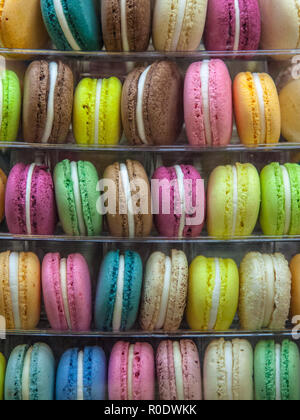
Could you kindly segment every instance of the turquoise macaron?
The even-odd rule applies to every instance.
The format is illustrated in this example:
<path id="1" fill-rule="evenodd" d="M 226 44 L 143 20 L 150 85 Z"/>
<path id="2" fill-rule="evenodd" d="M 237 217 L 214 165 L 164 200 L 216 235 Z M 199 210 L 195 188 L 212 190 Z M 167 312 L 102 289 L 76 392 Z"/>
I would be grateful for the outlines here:
<path id="1" fill-rule="evenodd" d="M 280 344 L 275 343 L 275 341 L 271 340 L 269 341 L 260 341 L 256 346 L 254 359 L 255 389 L 256 400 L 270 401 L 275 400 L 300 400 L 300 359 L 298 346 L 293 342 L 289 340 L 285 340 Z"/>
<path id="2" fill-rule="evenodd" d="M 55 371 L 55 361 L 52 351 L 47 344 L 37 343 L 31 347 L 27 345 L 20 345 L 13 350 L 10 356 L 7 366 L 5 380 L 5 400 L 12 401 L 19 401 L 23 400 L 32 401 L 50 401 L 54 399 Z"/>
<path id="3" fill-rule="evenodd" d="M 103 46 L 101 32 L 100 15 L 98 3 L 93 0 L 41 0 L 41 8 L 44 21 L 49 34 L 57 49 L 62 50 L 87 51 L 97 51 L 101 50 Z"/>
<path id="4" fill-rule="evenodd" d="M 106 256 L 103 261 L 100 271 L 97 289 L 95 307 L 95 318 L 96 328 L 100 331 L 128 331 L 133 327 L 137 317 L 140 302 L 143 273 L 143 267 L 140 255 L 132 251 L 127 251 L 123 254 L 119 251 L 111 251 Z"/>

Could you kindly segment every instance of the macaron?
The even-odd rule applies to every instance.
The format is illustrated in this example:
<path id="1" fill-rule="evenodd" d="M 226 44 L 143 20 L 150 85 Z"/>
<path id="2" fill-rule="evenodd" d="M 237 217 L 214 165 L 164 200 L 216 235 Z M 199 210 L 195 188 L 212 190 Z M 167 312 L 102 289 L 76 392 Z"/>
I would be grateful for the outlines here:
<path id="1" fill-rule="evenodd" d="M 260 176 L 261 180 L 262 200 L 261 206 L 260 221 L 261 227 L 264 234 L 269 236 L 296 235 L 300 235 L 300 167 L 296 164 L 289 164 L 281 165 L 278 163 L 272 163 L 263 169 Z"/>
<path id="2" fill-rule="evenodd" d="M 122 85 L 119 79 L 115 77 L 107 79 L 97 79 L 85 78 L 81 80 L 76 89 L 74 98 L 73 121 L 73 132 L 77 143 L 84 145 L 115 145 L 119 143 L 122 135 L 121 108 L 121 101 Z"/>
<path id="3" fill-rule="evenodd" d="M 300 106 L 300 79 L 296 79 L 288 82 L 280 91 L 279 96 L 280 108 L 281 110 L 282 134 L 283 138 L 289 142 L 299 143 L 300 135 L 300 122 L 297 111 Z"/>
<path id="4" fill-rule="evenodd" d="M 283 255 L 278 253 L 271 255 L 263 254 L 256 252 L 251 252 L 246 255 L 243 260 L 240 267 L 240 290 L 239 313 L 240 322 L 243 329 L 256 331 L 262 329 L 280 330 L 285 328 L 285 324 L 288 318 L 290 308 L 291 294 L 291 274 L 288 262 Z"/>
<path id="5" fill-rule="evenodd" d="M 108 372 L 108 388 L 109 400 L 154 400 L 155 396 L 155 367 L 154 352 L 152 346 L 147 343 L 139 343 L 131 344 L 127 342 L 118 341 L 113 347 L 110 358 Z"/>
<path id="6" fill-rule="evenodd" d="M 133 70 L 127 77 L 123 86 L 121 107 L 123 124 L 126 137 L 129 142 L 134 145 L 171 145 L 175 143 L 181 131 L 183 122 L 183 79 L 179 69 L 175 63 L 167 61 L 159 61 L 147 67 L 139 67 Z M 157 2 L 159 4 L 166 2 Z"/>
<path id="7" fill-rule="evenodd" d="M 220 166 L 215 169 L 210 176 L 208 185 L 207 200 L 207 212 L 208 216 L 207 221 L 207 229 L 210 236 L 222 239 L 247 236 L 251 235 L 256 225 L 259 214 L 261 198 L 261 192 L 259 175 L 256 169 L 253 165 L 236 163 L 235 165 Z"/>
<path id="8" fill-rule="evenodd" d="M 107 51 L 111 51 L 118 52 L 122 51 L 127 52 L 133 52 L 146 51 L 148 47 L 150 39 L 152 15 L 151 10 L 151 0 L 102 0 L 101 5 L 101 13 L 103 36 L 105 47 Z"/>
<path id="9" fill-rule="evenodd" d="M 6 70 L 1 73 L 0 78 L 0 88 L 2 99 L 1 103 L 0 116 L 0 142 L 16 142 L 19 130 L 21 110 L 21 88 L 19 79 L 16 73 L 10 70 Z"/>
<path id="10" fill-rule="evenodd" d="M 102 216 L 98 211 L 97 204 L 100 197 L 100 193 L 97 189 L 99 179 L 96 168 L 92 163 L 83 161 L 73 162 L 66 159 L 56 165 L 54 172 L 55 193 L 59 217 L 61 223 L 64 231 L 67 235 L 80 236 L 96 236 L 101 234 L 102 228 Z"/>
<path id="11" fill-rule="evenodd" d="M 160 167 L 154 173 L 152 179 L 152 201 L 154 209 L 154 219 L 155 225 L 160 235 L 168 237 L 175 237 L 179 238 L 188 237 L 195 237 L 199 236 L 203 228 L 205 217 L 206 202 L 204 181 L 195 167 L 188 165 L 177 165 L 173 167 Z"/>
<path id="12" fill-rule="evenodd" d="M 7 180 L 7 178 L 5 174 L 1 168 L 0 170 L 0 222 L 2 222 L 4 218 L 5 212 L 5 195 Z"/>
<path id="13" fill-rule="evenodd" d="M 52 329 L 58 331 L 64 331 L 68 330 L 85 332 L 90 330 L 92 314 L 92 299 L 91 295 L 92 288 L 89 270 L 86 260 L 81 254 L 72 254 L 65 258 L 61 258 L 60 253 L 49 253 L 44 257 L 42 265 L 42 283 L 44 302 L 47 315 L 49 321 Z"/>
<path id="14" fill-rule="evenodd" d="M 218 146 L 227 146 L 231 141 L 233 126 L 232 82 L 227 66 L 223 61 L 218 60 L 205 60 L 201 62 L 194 63 L 189 67 L 185 77 L 184 94 L 184 111 L 186 130 L 189 143 L 193 145 L 213 147 Z"/>
<path id="15" fill-rule="evenodd" d="M 237 75 L 234 81 L 233 87 L 234 109 L 237 127 L 239 136 L 242 143 L 247 146 L 254 146 L 266 144 L 274 144 L 279 142 L 281 131 L 281 118 L 279 98 L 276 86 L 271 76 L 265 73 L 255 73 L 245 72 Z"/>
<path id="16" fill-rule="evenodd" d="M 258 0 L 209 0 L 207 13 L 206 24 L 204 34 L 204 40 L 205 46 L 208 51 L 233 51 L 258 50 L 260 41 L 261 31 L 261 18 Z"/>
<path id="17" fill-rule="evenodd" d="M 36 328 L 40 320 L 41 306 L 41 292 L 40 269 L 40 263 L 37 255 L 30 253 L 20 253 L 7 251 L 0 254 L 0 276 L 1 280 L 0 287 L 0 314 L 5 318 L 7 330 L 32 330 Z"/>
<path id="18" fill-rule="evenodd" d="M 170 257 L 162 252 L 154 252 L 148 260 L 146 265 L 139 319 L 141 327 L 144 331 L 164 330 L 165 331 L 175 331 L 179 329 L 182 321 L 186 305 L 188 281 L 188 262 L 184 251 L 172 250 Z"/>
<path id="19" fill-rule="evenodd" d="M 49 62 L 43 60 L 31 62 L 26 72 L 24 83 L 23 114 L 23 135 L 25 142 L 32 143 L 65 143 L 70 128 L 73 102 L 73 87 L 74 83 L 72 71 L 69 66 L 60 61 L 55 61 Z"/>
<path id="20" fill-rule="evenodd" d="M 22 163 L 17 163 L 12 169 L 7 180 L 5 200 L 5 214 L 9 232 L 13 234 L 36 235 L 53 235 L 54 233 L 57 218 L 54 191 L 54 187 L 52 177 L 47 167 L 35 163 L 27 165 Z"/>
<path id="21" fill-rule="evenodd" d="M 193 341 L 189 340 L 172 341 L 167 340 L 161 342 L 158 347 L 156 355 L 156 368 L 160 400 L 179 400 L 183 401 L 194 400 L 202 400 L 202 387 L 201 372 L 198 348 Z"/>
<path id="22" fill-rule="evenodd" d="M 153 219 L 151 209 L 151 197 L 150 184 L 145 170 L 143 166 L 139 161 L 127 160 L 125 164 L 117 162 L 106 168 L 103 177 L 106 180 L 108 189 L 106 195 L 108 203 L 107 210 L 107 219 L 109 230 L 112 236 L 117 237 L 127 237 L 132 238 L 149 236 L 151 232 Z"/>
<path id="23" fill-rule="evenodd" d="M 31 347 L 27 345 L 20 345 L 14 349 L 10 356 L 7 366 L 5 381 L 5 400 L 10 401 L 50 401 L 54 399 L 55 365 L 54 355 L 48 345 L 41 343 L 37 343 Z"/>
<path id="24" fill-rule="evenodd" d="M 140 301 L 143 275 L 143 267 L 141 257 L 135 252 L 131 251 L 127 251 L 123 254 L 119 251 L 112 251 L 107 254 L 102 263 L 99 275 L 96 297 L 95 310 L 95 318 L 96 328 L 101 331 L 128 331 L 133 327 L 137 318 Z"/>
<path id="25" fill-rule="evenodd" d="M 104 400 L 106 395 L 106 379 L 107 375 L 106 358 L 104 351 L 99 347 L 86 347 L 82 350 L 76 348 L 66 351 L 61 358 L 58 366 L 56 380 L 56 400 L 59 401 L 97 401 Z"/>
<path id="26" fill-rule="evenodd" d="M 253 366 L 253 350 L 251 345 L 247 340 L 236 339 L 232 341 L 227 341 L 222 339 L 212 341 L 206 349 L 204 361 L 204 396 L 206 401 L 252 401 L 254 397 Z"/>
<path id="27" fill-rule="evenodd" d="M 275 343 L 275 341 L 261 341 L 256 345 L 254 360 L 255 390 L 256 400 L 271 400 L 300 400 L 300 375 L 299 377 L 300 363 L 299 350 L 297 345 L 294 341 L 285 340 L 280 344 Z"/>
<path id="28" fill-rule="evenodd" d="M 201 41 L 204 29 L 206 17 L 208 0 L 185 0 L 176 2 L 168 1 L 155 1 L 152 33 L 154 48 L 159 51 L 193 51 L 198 49 Z"/>
<path id="29" fill-rule="evenodd" d="M 42 13 L 45 24 L 51 38 L 57 49 L 62 50 L 87 51 L 97 51 L 102 49 L 100 21 L 98 14 L 98 6 L 94 0 L 40 0 Z"/>
<path id="30" fill-rule="evenodd" d="M 292 277 L 291 298 L 291 305 L 290 312 L 291 318 L 300 316 L 300 270 L 299 272 L 300 266 L 300 254 L 296 254 L 292 259 L 290 263 L 290 269 Z"/>
<path id="31" fill-rule="evenodd" d="M 188 302 L 187 303 L 187 322 L 192 330 L 205 331 L 227 331 L 231 326 L 237 311 L 239 295 L 239 275 L 236 263 L 232 259 L 211 258 L 207 258 L 200 256 L 193 260 L 189 270 Z"/>
<path id="32" fill-rule="evenodd" d="M 6 362 L 5 358 L 1 352 L 0 354 L 0 401 L 3 400 L 4 394 L 4 386 L 5 376 L 6 366 Z"/>

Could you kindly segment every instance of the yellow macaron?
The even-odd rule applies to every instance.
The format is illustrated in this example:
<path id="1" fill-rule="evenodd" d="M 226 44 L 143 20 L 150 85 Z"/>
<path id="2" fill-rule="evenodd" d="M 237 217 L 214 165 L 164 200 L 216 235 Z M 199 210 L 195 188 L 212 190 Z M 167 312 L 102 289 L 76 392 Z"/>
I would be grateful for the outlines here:
<path id="1" fill-rule="evenodd" d="M 5 369 L 6 371 L 6 361 L 1 352 L 0 354 L 0 401 L 3 400 L 4 391 Z"/>

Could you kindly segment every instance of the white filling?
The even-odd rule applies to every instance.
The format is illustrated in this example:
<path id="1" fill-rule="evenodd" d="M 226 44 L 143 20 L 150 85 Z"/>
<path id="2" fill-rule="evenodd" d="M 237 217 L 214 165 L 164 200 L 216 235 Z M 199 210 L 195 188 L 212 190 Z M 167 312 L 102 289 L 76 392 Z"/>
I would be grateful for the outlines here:
<path id="1" fill-rule="evenodd" d="M 179 342 L 173 342 L 173 354 L 174 362 L 175 378 L 176 382 L 177 400 L 181 401 L 185 400 L 184 395 L 183 373 L 182 362 L 182 358 L 181 353 L 180 346 Z"/>
<path id="2" fill-rule="evenodd" d="M 73 36 L 73 35 L 69 27 L 68 23 L 64 14 L 64 11 L 61 2 L 61 0 L 53 0 L 53 3 L 55 11 L 56 16 L 58 20 L 60 26 L 63 32 L 65 37 L 72 49 L 76 51 L 80 51 L 81 49 L 80 47 Z"/>
<path id="3" fill-rule="evenodd" d="M 128 38 L 127 27 L 127 19 L 126 6 L 127 0 L 120 0 L 121 16 L 121 34 L 123 51 L 125 52 L 129 52 L 130 50 Z"/>
<path id="4" fill-rule="evenodd" d="M 60 264 L 60 283 L 63 301 L 64 311 L 68 327 L 71 331 L 72 328 L 70 314 L 69 303 L 68 299 L 67 278 L 67 260 L 65 259 L 61 259 Z"/>
<path id="5" fill-rule="evenodd" d="M 274 266 L 272 257 L 268 255 L 263 255 L 264 262 L 265 268 L 265 285 L 267 290 L 266 295 L 265 306 L 264 323 L 263 327 L 268 327 L 271 321 L 274 309 L 275 293 L 275 285 Z"/>
<path id="6" fill-rule="evenodd" d="M 9 279 L 10 291 L 12 302 L 13 313 L 15 329 L 20 330 L 21 328 L 21 324 L 19 308 L 19 288 L 18 273 L 19 261 L 19 257 L 18 253 L 14 252 L 12 252 L 9 257 Z"/>
<path id="7" fill-rule="evenodd" d="M 225 363 L 226 379 L 227 387 L 228 399 L 229 401 L 233 401 L 233 354 L 232 343 L 230 342 L 226 342 L 225 347 Z"/>
<path id="8" fill-rule="evenodd" d="M 200 72 L 201 85 L 202 103 L 203 107 L 204 121 L 206 140 L 207 145 L 211 145 L 212 143 L 212 138 L 210 120 L 210 113 L 209 90 L 209 79 L 210 73 L 209 66 L 209 62 L 210 61 L 206 60 L 202 62 Z"/>
<path id="9" fill-rule="evenodd" d="M 31 357 L 33 349 L 31 346 L 27 352 L 25 356 L 23 367 L 22 378 L 22 400 L 25 401 L 29 401 L 30 399 L 30 373 Z"/>
<path id="10" fill-rule="evenodd" d="M 135 235 L 135 227 L 134 216 L 132 198 L 131 194 L 130 181 L 128 172 L 127 168 L 125 164 L 120 164 L 120 171 L 122 183 L 127 205 L 128 224 L 129 230 L 129 237 L 134 239 Z"/>
<path id="11" fill-rule="evenodd" d="M 115 302 L 114 306 L 113 321 L 113 331 L 116 332 L 120 331 L 121 325 L 122 316 L 123 300 L 124 287 L 125 273 L 125 259 L 123 255 L 121 255 L 120 258 L 119 263 L 119 267 L 117 283 L 117 289 Z"/>
<path id="12" fill-rule="evenodd" d="M 0 78 L 0 130 L 2 126 L 3 112 L 3 76 L 1 73 Z"/>
<path id="13" fill-rule="evenodd" d="M 183 238 L 184 231 L 186 218 L 185 215 L 185 206 L 186 208 L 185 202 L 185 198 L 184 179 L 184 175 L 182 170 L 180 166 L 176 164 L 175 168 L 177 176 L 178 185 L 180 198 L 181 210 L 181 215 L 179 229 L 178 236 L 179 238 Z"/>
<path id="14" fill-rule="evenodd" d="M 84 355 L 83 351 L 79 351 L 78 355 L 77 372 L 77 400 L 79 401 L 83 401 L 84 399 L 84 385 L 83 381 L 84 365 Z"/>
<path id="15" fill-rule="evenodd" d="M 260 74 L 254 73 L 253 76 L 254 81 L 258 98 L 259 108 L 260 112 L 261 130 L 261 135 L 262 143 L 265 143 L 266 139 L 266 126 L 265 113 L 264 94 L 262 86 L 259 75 Z"/>
<path id="16" fill-rule="evenodd" d="M 138 85 L 137 102 L 136 116 L 137 122 L 137 128 L 139 137 L 143 143 L 147 145 L 148 144 L 146 136 L 144 123 L 143 114 L 143 101 L 144 89 L 147 76 L 151 66 L 149 66 L 141 75 L 139 79 Z"/>
<path id="17" fill-rule="evenodd" d="M 99 79 L 97 82 L 96 93 L 95 112 L 95 121 L 94 140 L 94 144 L 97 145 L 98 145 L 99 141 L 99 124 L 100 106 L 101 102 L 102 84 L 103 83 L 102 79 Z"/>
<path id="18" fill-rule="evenodd" d="M 281 378 L 280 380 L 281 374 L 281 348 L 280 344 L 276 344 L 275 348 L 276 358 L 276 401 L 281 401 Z"/>
<path id="19" fill-rule="evenodd" d="M 129 347 L 128 356 L 128 370 L 127 374 L 128 384 L 127 383 L 128 389 L 128 400 L 133 400 L 133 369 L 134 351 L 134 345 L 130 345 Z"/>
<path id="20" fill-rule="evenodd" d="M 74 197 L 77 216 L 78 224 L 80 235 L 84 236 L 86 235 L 86 231 L 83 213 L 82 208 L 82 204 L 80 190 L 79 180 L 77 167 L 77 163 L 75 162 L 71 162 L 70 167 L 71 165 L 71 177 L 73 184 Z"/>
<path id="21" fill-rule="evenodd" d="M 58 64 L 55 62 L 51 62 L 49 65 L 50 79 L 49 94 L 48 98 L 47 111 L 47 116 L 45 129 L 41 142 L 43 143 L 47 143 L 51 135 L 54 119 L 54 100 L 55 94 L 54 96 L 57 79 L 58 73 Z"/>
<path id="22" fill-rule="evenodd" d="M 165 269 L 164 282 L 162 295 L 161 300 L 160 310 L 158 320 L 155 327 L 156 330 L 163 328 L 166 318 L 167 311 L 168 305 L 170 288 L 171 284 L 172 267 L 171 258 L 167 256 L 166 255 L 165 264 Z"/>
<path id="23" fill-rule="evenodd" d="M 238 203 L 238 177 L 237 170 L 236 166 L 232 166 L 233 174 L 233 219 L 232 232 L 232 236 L 235 236 L 236 226 L 237 219 Z"/>
<path id="24" fill-rule="evenodd" d="M 239 0 L 235 0 L 234 7 L 235 5 L 235 32 L 234 47 L 234 51 L 238 51 L 239 50 L 240 34 L 240 15 Z"/>
<path id="25" fill-rule="evenodd" d="M 176 51 L 178 46 L 179 41 L 183 25 L 186 7 L 187 0 L 178 0 L 178 9 L 176 27 L 175 25 L 174 33 L 171 46 L 171 51 Z"/>
<path id="26" fill-rule="evenodd" d="M 212 305 L 210 315 L 210 319 L 208 327 L 209 331 L 210 330 L 214 329 L 217 321 L 218 312 L 219 308 L 221 291 L 221 275 L 220 264 L 220 260 L 216 258 L 215 261 L 215 284 L 213 292 L 212 301 Z"/>
<path id="27" fill-rule="evenodd" d="M 282 173 L 283 177 L 285 196 L 285 220 L 284 235 L 287 235 L 289 232 L 291 221 L 291 209 L 292 205 L 291 186 L 290 179 L 288 171 L 285 166 L 281 166 Z"/>
<path id="28" fill-rule="evenodd" d="M 31 190 L 32 178 L 33 174 L 36 164 L 31 164 L 28 172 L 26 184 L 26 196 L 25 200 L 26 214 L 26 226 L 27 234 L 31 235 L 32 234 L 31 223 L 30 211 L 31 207 Z"/>

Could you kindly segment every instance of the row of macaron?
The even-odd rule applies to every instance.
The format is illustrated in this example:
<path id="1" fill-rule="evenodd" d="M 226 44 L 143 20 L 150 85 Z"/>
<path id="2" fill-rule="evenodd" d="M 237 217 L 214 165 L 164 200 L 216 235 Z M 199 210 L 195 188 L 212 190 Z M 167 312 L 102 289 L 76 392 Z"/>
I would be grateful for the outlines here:
<path id="1" fill-rule="evenodd" d="M 35 61 L 30 64 L 25 75 L 23 101 L 23 140 L 29 143 L 63 143 L 69 140 L 68 136 L 72 120 L 73 132 L 76 142 L 81 145 L 115 145 L 119 143 L 124 131 L 127 141 L 134 145 L 171 145 L 176 142 L 182 130 L 184 121 L 189 144 L 210 147 L 226 146 L 231 142 L 233 130 L 233 109 L 240 139 L 243 144 L 250 146 L 278 143 L 282 134 L 285 139 L 292 142 L 298 142 L 300 132 L 295 103 L 300 103 L 300 80 L 289 79 L 279 94 L 273 80 L 267 73 L 238 73 L 233 84 L 226 64 L 218 59 L 192 63 L 187 72 L 184 83 L 180 70 L 174 62 L 161 61 L 145 67 L 139 66 L 129 73 L 123 86 L 119 78 L 113 77 L 106 79 L 84 78 L 79 82 L 74 94 L 74 77 L 70 67 L 60 61 Z M 3 75 L 1 81 L 3 99 L 0 137 L 0 141 L 16 141 L 19 131 L 21 108 L 21 89 L 17 74 L 8 70 Z"/>
<path id="2" fill-rule="evenodd" d="M 258 331 L 264 329 L 283 331 L 290 314 L 292 322 L 300 313 L 300 255 L 295 255 L 290 264 L 282 254 L 262 254 L 258 252 L 250 252 L 243 259 L 239 269 L 234 259 L 196 257 L 189 266 L 187 258 L 183 251 L 172 249 L 169 254 L 158 251 L 151 254 L 143 271 L 143 263 L 139 253 L 132 251 L 110 251 L 103 259 L 98 278 L 94 309 L 94 320 L 97 331 L 108 332 L 129 331 L 136 328 L 137 322 L 143 331 L 177 331 L 183 324 L 184 315 L 189 327 L 195 331 L 226 331 L 231 327 L 238 310 L 241 330 Z M 92 313 L 92 283 L 87 262 L 81 254 L 72 254 L 63 259 L 59 253 L 47 253 L 40 268 L 40 262 L 36 254 L 30 253 L 8 251 L 0 254 L 1 283 L 0 288 L 0 315 L 4 316 L 8 330 L 33 330 L 38 326 L 41 312 L 41 287 L 46 312 L 51 328 L 55 331 L 72 331 L 86 332 L 91 329 Z"/>
<path id="3" fill-rule="evenodd" d="M 32 346 L 20 345 L 13 350 L 6 366 L 4 357 L 0 352 L 0 400 L 4 396 L 5 400 L 78 400 L 155 400 L 155 389 L 157 380 L 157 397 L 161 400 L 219 400 L 229 401 L 248 400 L 300 400 L 300 358 L 297 343 L 286 339 L 280 343 L 269 340 L 258 341 L 254 351 L 250 342 L 243 339 L 228 341 L 221 339 L 212 341 L 207 347 L 205 352 L 202 372 L 198 348 L 192 340 L 173 341 L 167 340 L 160 342 L 155 353 L 151 344 L 143 342 L 131 343 L 120 341 L 114 344 L 107 364 L 106 355 L 101 347 L 72 348 L 66 351 L 60 359 L 56 372 L 53 352 L 47 344 L 37 343 Z"/>
<path id="4" fill-rule="evenodd" d="M 294 163 L 282 164 L 274 162 L 264 167 L 260 174 L 252 164 L 238 164 L 216 167 L 210 175 L 206 195 L 204 182 L 196 167 L 189 165 L 162 166 L 155 170 L 150 183 L 145 169 L 139 161 L 116 162 L 106 168 L 100 182 L 96 167 L 90 162 L 64 160 L 55 166 L 53 178 L 47 167 L 37 164 L 28 164 L 18 163 L 12 169 L 7 180 L 4 172 L 0 172 L 0 187 L 1 221 L 5 213 L 8 229 L 11 234 L 29 235 L 54 235 L 57 223 L 57 209 L 60 222 L 65 233 L 71 236 L 100 236 L 102 231 L 104 214 L 109 233 L 114 237 L 147 237 L 152 233 L 153 221 L 158 232 L 162 237 L 177 238 L 200 237 L 206 219 L 208 236 L 220 239 L 251 236 L 259 219 L 263 234 L 269 236 L 300 235 L 300 166 Z"/>

